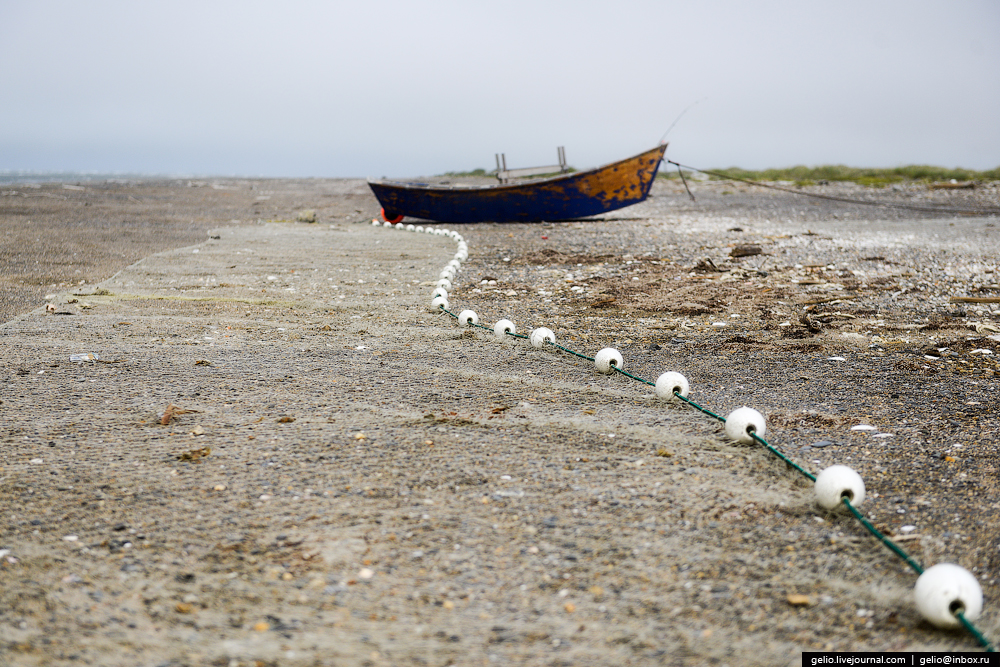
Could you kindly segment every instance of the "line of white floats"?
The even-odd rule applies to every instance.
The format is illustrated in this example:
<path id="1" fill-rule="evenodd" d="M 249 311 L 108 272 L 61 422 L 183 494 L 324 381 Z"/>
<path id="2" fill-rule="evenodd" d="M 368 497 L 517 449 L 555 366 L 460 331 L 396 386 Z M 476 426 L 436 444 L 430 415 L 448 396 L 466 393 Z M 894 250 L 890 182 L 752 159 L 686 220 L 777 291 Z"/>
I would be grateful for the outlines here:
<path id="1" fill-rule="evenodd" d="M 913 589 L 918 612 L 928 621 L 939 628 L 958 628 L 961 624 L 955 614 L 960 612 L 971 622 L 981 615 L 983 600 L 982 590 L 976 578 L 967 570 L 956 564 L 940 563 L 925 570 L 918 578 Z M 816 475 L 814 487 L 817 503 L 827 510 L 843 509 L 844 497 L 855 507 L 862 504 L 866 496 L 864 482 L 860 475 L 847 465 L 832 465 Z M 435 286 L 430 304 L 432 311 L 450 310 L 449 294 L 461 265 L 468 257 L 468 245 L 458 232 L 429 226 L 393 224 L 372 219 L 372 225 L 414 232 L 446 236 L 458 242 L 457 252 L 441 272 Z M 727 437 L 742 444 L 754 444 L 754 434 L 762 438 L 766 432 L 766 420 L 760 412 L 748 407 L 742 407 L 733 411 L 725 418 L 724 429 Z M 688 381 L 681 373 L 670 371 L 660 374 L 655 383 L 655 394 L 663 400 L 675 400 L 677 395 L 687 397 L 691 388 Z M 595 369 L 607 375 L 624 367 L 624 358 L 615 348 L 604 348 L 594 356 Z M 540 349 L 557 341 L 552 329 L 540 327 L 529 332 L 528 340 L 532 346 Z M 492 327 L 496 338 L 502 340 L 516 332 L 515 324 L 510 319 L 501 319 Z M 479 323 L 479 316 L 467 308 L 458 314 L 458 322 L 466 327 Z"/>

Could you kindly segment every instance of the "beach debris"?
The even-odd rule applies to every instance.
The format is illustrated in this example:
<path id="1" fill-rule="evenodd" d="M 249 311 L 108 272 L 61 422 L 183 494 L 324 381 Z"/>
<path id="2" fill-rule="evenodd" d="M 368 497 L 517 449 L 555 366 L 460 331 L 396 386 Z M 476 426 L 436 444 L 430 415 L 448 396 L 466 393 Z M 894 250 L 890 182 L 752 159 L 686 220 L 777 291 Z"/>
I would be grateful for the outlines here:
<path id="1" fill-rule="evenodd" d="M 723 269 L 718 268 L 714 263 L 711 258 L 706 257 L 701 260 L 693 267 L 693 271 L 709 273 L 707 272 L 723 272 Z"/>
<path id="2" fill-rule="evenodd" d="M 310 209 L 306 209 L 299 212 L 296 218 L 298 222 L 315 223 L 317 220 L 317 215 L 315 210 Z"/>
<path id="3" fill-rule="evenodd" d="M 600 308 L 607 307 L 611 305 L 616 301 L 616 297 L 601 297 L 596 300 L 590 304 L 590 308 Z"/>
<path id="4" fill-rule="evenodd" d="M 1000 297 L 966 297 L 956 296 L 950 298 L 950 303 L 1000 303 Z"/>
<path id="5" fill-rule="evenodd" d="M 196 449 L 190 450 L 177 455 L 177 460 L 192 461 L 198 461 L 211 455 L 211 447 L 203 447 Z"/>
<path id="6" fill-rule="evenodd" d="M 290 423 L 295 421 L 295 417 L 287 416 L 282 416 L 276 420 L 278 424 L 279 423 Z"/>
<path id="7" fill-rule="evenodd" d="M 730 253 L 730 257 L 736 258 L 760 255 L 763 251 L 761 246 L 750 244 L 742 244 L 734 247 Z"/>
<path id="8" fill-rule="evenodd" d="M 77 354 L 72 354 L 70 357 L 70 361 L 73 362 L 98 361 L 100 357 L 94 353 L 79 353 Z"/>
<path id="9" fill-rule="evenodd" d="M 789 605 L 794 606 L 809 606 L 811 602 L 810 598 L 806 595 L 800 594 L 789 594 L 786 599 Z"/>
<path id="10" fill-rule="evenodd" d="M 938 182 L 927 184 L 928 189 L 934 190 L 941 189 L 975 189 L 975 182 L 971 181 L 965 182 L 960 182 L 955 179 L 952 179 L 947 182 Z"/>
<path id="11" fill-rule="evenodd" d="M 821 325 L 815 320 L 811 319 L 807 313 L 803 313 L 799 318 L 800 323 L 804 325 L 809 332 L 814 333 L 820 333 L 822 329 Z"/>
<path id="12" fill-rule="evenodd" d="M 180 408 L 173 404 L 169 404 L 160 418 L 161 425 L 167 425 L 173 417 L 185 414 L 193 413 L 197 413 L 197 410 Z"/>
<path id="13" fill-rule="evenodd" d="M 874 426 L 861 424 L 859 425 L 852 426 L 850 430 L 855 431 L 874 431 L 879 430 Z"/>
<path id="14" fill-rule="evenodd" d="M 55 305 L 51 303 L 47 303 L 46 306 L 46 312 L 49 313 L 53 313 L 57 310 L 56 309 Z"/>

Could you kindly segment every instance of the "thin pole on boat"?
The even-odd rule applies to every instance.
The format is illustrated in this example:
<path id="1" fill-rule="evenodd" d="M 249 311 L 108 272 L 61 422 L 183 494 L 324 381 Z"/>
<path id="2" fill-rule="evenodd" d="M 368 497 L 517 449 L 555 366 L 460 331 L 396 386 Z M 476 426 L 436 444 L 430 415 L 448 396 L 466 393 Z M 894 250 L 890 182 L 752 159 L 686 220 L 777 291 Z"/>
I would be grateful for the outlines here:
<path id="1" fill-rule="evenodd" d="M 681 118 L 682 116 L 686 114 L 688 110 L 695 106 L 702 101 L 708 98 L 706 97 L 698 100 L 694 102 L 687 107 L 679 114 L 660 139 L 659 143 L 663 143 L 669 133 Z"/>

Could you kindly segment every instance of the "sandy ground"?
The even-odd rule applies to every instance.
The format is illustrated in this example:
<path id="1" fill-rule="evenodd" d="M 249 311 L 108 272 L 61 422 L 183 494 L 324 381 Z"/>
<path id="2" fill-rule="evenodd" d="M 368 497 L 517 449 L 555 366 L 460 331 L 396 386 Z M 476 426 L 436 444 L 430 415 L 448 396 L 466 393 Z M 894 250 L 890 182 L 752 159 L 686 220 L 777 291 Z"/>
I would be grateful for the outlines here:
<path id="1" fill-rule="evenodd" d="M 970 635 L 936 630 L 921 620 L 912 603 L 913 573 L 848 516 L 818 509 L 808 483 L 760 448 L 727 442 L 717 422 L 683 405 L 663 403 L 642 383 L 596 373 L 587 361 L 462 327 L 427 308 L 434 279 L 456 250 L 452 239 L 371 227 L 376 206 L 362 181 L 178 182 L 6 188 L 0 203 L 3 249 L 2 469 L 0 476 L 0 663 L 16 665 L 651 664 L 798 665 L 804 650 L 977 650 Z M 999 295 L 997 218 L 942 217 L 810 201 L 721 183 L 694 184 L 692 203 L 679 184 L 660 182 L 647 202 L 596 222 L 461 227 L 471 249 L 452 297 L 453 311 L 472 307 L 487 324 L 507 316 L 523 331 L 547 325 L 562 344 L 591 356 L 605 345 L 621 350 L 628 370 L 647 380 L 674 369 L 691 379 L 693 399 L 721 414 L 747 404 L 768 416 L 768 440 L 814 472 L 837 462 L 856 467 L 868 484 L 867 516 L 926 565 L 956 561 L 976 574 L 987 598 L 979 627 L 995 641 L 1000 634 L 997 373 L 1000 315 L 997 304 L 951 300 Z M 874 191 L 837 185 L 837 192 L 923 203 L 998 202 L 995 187 L 970 192 Z M 293 221 L 302 207 L 318 211 L 315 225 Z M 100 361 L 73 364 L 70 354 L 90 352 Z"/>

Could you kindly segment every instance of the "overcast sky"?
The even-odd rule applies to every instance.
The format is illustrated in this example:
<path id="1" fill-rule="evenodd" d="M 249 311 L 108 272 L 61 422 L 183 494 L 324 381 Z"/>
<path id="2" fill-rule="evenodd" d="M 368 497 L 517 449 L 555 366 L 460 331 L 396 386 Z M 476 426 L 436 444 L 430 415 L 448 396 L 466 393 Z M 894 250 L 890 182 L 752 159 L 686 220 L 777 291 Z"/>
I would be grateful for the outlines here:
<path id="1" fill-rule="evenodd" d="M 96 1 L 0 0 L 0 169 L 262 176 L 416 176 L 494 166 L 494 153 L 505 151 L 510 168 L 554 163 L 557 146 L 565 146 L 569 163 L 581 169 L 622 158 L 654 146 L 672 122 L 694 103 L 670 133 L 668 157 L 693 166 L 758 168 L 836 163 L 863 166 L 926 164 L 984 169 L 1000 166 L 1000 1 L 806 1 L 520 2 L 280 1 Z"/>

